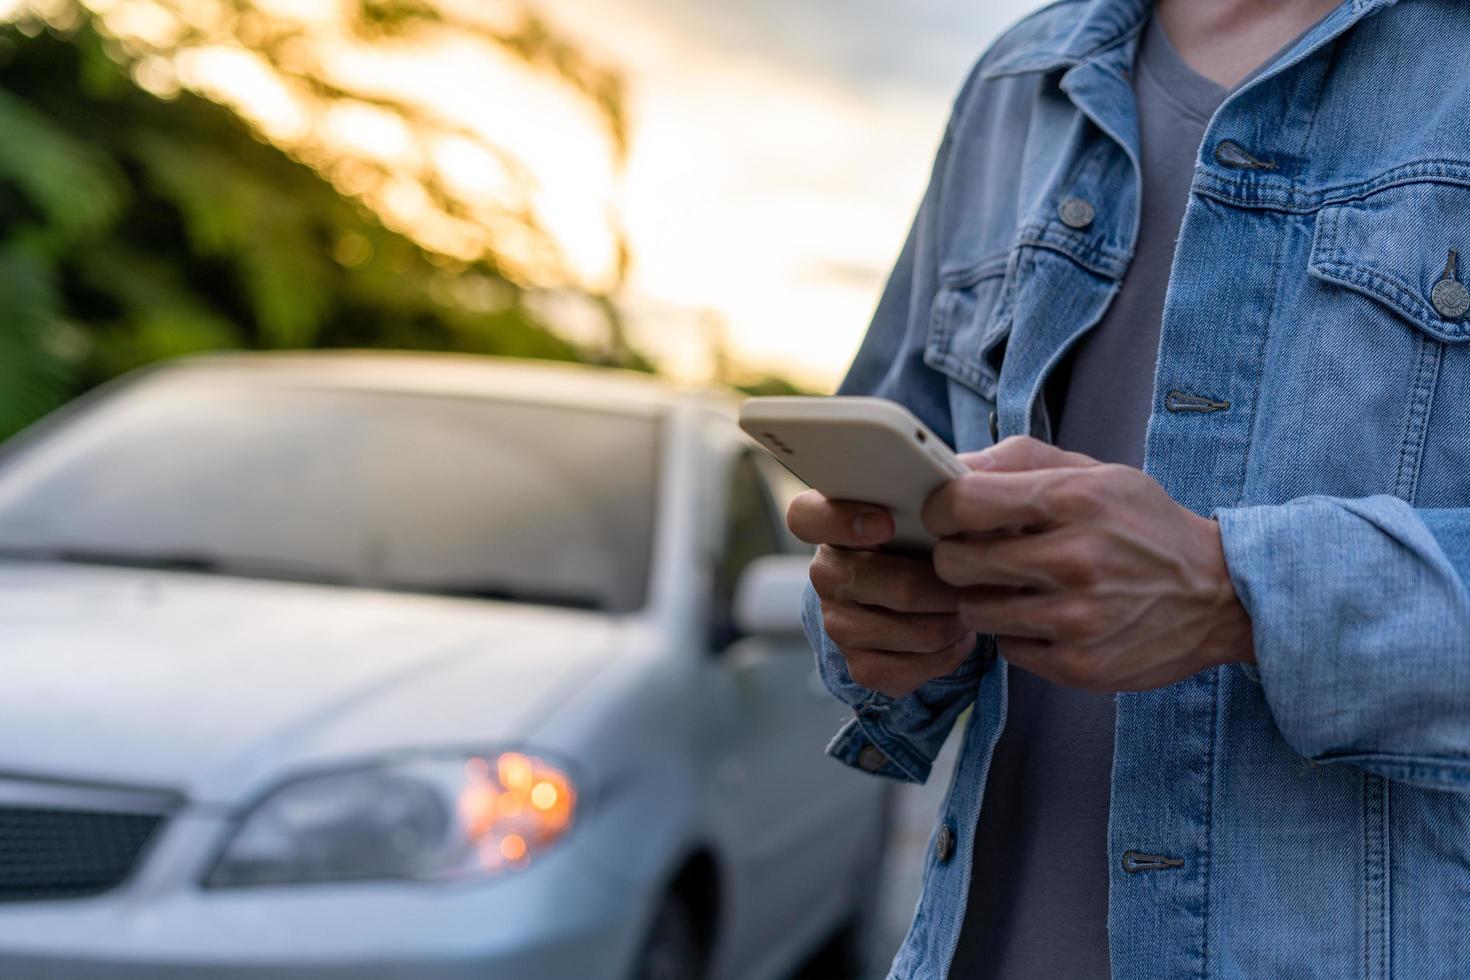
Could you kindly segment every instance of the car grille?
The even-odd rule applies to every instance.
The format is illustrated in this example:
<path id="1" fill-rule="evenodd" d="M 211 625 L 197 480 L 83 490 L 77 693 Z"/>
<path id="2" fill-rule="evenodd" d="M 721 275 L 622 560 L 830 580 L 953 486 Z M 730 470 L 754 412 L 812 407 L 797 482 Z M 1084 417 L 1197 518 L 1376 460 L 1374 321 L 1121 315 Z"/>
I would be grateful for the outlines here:
<path id="1" fill-rule="evenodd" d="M 104 892 L 122 883 L 131 873 L 147 844 L 165 819 L 161 815 L 29 806 L 0 806 L 0 901 L 23 901 L 85 896 Z"/>

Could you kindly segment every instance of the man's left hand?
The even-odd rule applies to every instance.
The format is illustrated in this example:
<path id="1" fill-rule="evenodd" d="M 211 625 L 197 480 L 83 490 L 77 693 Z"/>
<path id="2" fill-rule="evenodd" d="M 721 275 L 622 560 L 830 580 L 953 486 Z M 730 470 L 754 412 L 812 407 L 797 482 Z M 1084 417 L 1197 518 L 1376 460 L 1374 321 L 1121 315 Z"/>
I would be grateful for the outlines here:
<path id="1" fill-rule="evenodd" d="M 1109 465 L 1023 437 L 1013 437 L 983 452 L 961 457 L 973 470 L 935 493 L 924 508 L 924 524 L 940 539 L 932 558 L 940 579 L 962 590 L 960 617 L 973 631 L 997 635 L 1001 653 L 1012 663 L 1059 684 L 1100 692 L 1149 690 L 1173 683 L 1205 669 L 1233 662 L 1254 662 L 1250 620 L 1230 581 L 1217 522 L 1196 515 L 1174 501 L 1154 479 L 1131 467 Z"/>

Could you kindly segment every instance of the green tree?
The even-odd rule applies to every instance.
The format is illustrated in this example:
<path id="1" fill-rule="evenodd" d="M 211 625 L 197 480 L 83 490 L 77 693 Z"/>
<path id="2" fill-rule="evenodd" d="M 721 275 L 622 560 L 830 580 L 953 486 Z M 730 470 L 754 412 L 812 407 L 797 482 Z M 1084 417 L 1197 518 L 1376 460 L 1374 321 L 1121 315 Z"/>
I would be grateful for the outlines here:
<path id="1" fill-rule="evenodd" d="M 609 341 L 601 350 L 582 349 L 557 336 L 533 313 L 525 284 L 508 268 L 491 235 L 475 255 L 447 257 L 387 228 L 369 207 L 343 195 L 316 169 L 271 144 L 228 108 L 186 90 L 162 99 L 134 83 L 140 66 L 159 51 L 119 46 L 78 7 L 60 25 L 31 19 L 0 28 L 0 320 L 0 438 L 83 390 L 126 370 L 164 357 L 216 348 L 393 347 L 610 362 L 646 370 L 648 362 L 624 344 L 615 306 L 602 294 L 591 298 L 608 315 Z M 617 76 L 594 67 L 533 18 L 515 29 L 486 35 L 539 70 L 551 71 L 597 107 L 619 152 L 626 139 Z M 210 37 L 176 37 L 172 44 L 219 42 L 218 32 L 250 35 L 272 64 L 293 65 L 294 76 L 318 101 L 360 98 L 326 84 L 290 46 L 301 28 L 270 20 L 239 1 Z M 354 9 L 351 27 L 369 41 L 445 24 L 435 9 L 410 0 L 371 0 Z M 459 220 L 497 226 L 426 173 L 415 174 L 437 208 Z M 428 135 L 448 125 L 407 104 L 387 106 Z M 513 215 L 528 235 L 541 234 L 531 214 Z"/>

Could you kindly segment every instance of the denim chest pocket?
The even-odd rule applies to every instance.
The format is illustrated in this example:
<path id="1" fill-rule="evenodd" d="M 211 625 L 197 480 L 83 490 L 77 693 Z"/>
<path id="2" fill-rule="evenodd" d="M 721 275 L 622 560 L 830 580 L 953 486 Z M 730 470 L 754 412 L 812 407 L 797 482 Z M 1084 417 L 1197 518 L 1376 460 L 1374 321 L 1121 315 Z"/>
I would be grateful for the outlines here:
<path id="1" fill-rule="evenodd" d="M 1429 336 L 1450 345 L 1470 341 L 1470 241 L 1470 188 L 1437 182 L 1419 182 L 1389 187 L 1361 200 L 1324 207 L 1319 213 L 1311 250 L 1310 273 L 1317 278 L 1371 298 Z"/>
<path id="2" fill-rule="evenodd" d="M 1364 197 L 1323 207 L 1318 213 L 1310 251 L 1309 276 L 1322 287 L 1300 312 L 1309 317 L 1311 386 L 1293 393 L 1299 405 L 1329 407 L 1335 418 L 1312 415 L 1307 428 L 1333 449 L 1331 458 L 1320 458 L 1316 475 L 1334 474 L 1332 488 L 1352 497 L 1386 491 L 1419 506 L 1465 506 L 1470 500 L 1470 445 L 1462 435 L 1470 426 L 1470 406 L 1458 395 L 1470 385 L 1470 188 L 1445 181 L 1422 180 L 1390 185 Z"/>
<path id="3" fill-rule="evenodd" d="M 961 270 L 941 275 L 940 287 L 933 302 L 923 361 L 930 367 L 972 389 L 988 400 L 994 400 L 1009 324 L 1005 301 L 1009 253 L 1001 253 Z"/>

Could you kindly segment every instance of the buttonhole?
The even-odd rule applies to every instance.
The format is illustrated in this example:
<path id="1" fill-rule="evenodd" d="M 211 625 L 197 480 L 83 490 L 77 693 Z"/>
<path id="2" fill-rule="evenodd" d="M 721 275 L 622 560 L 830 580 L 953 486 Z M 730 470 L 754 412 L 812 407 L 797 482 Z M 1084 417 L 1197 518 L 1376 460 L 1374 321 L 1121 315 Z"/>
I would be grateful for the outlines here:
<path id="1" fill-rule="evenodd" d="M 1130 850 L 1123 854 L 1121 865 L 1124 871 L 1131 874 L 1145 872 L 1180 868 L 1184 866 L 1184 860 L 1180 858 L 1152 854 Z"/>
<path id="2" fill-rule="evenodd" d="M 1231 403 L 1227 400 L 1218 400 L 1182 392 L 1176 390 L 1168 392 L 1165 402 L 1167 410 L 1173 413 L 1197 413 L 1206 414 L 1228 410 Z"/>
<path id="3" fill-rule="evenodd" d="M 1220 164 L 1235 169 L 1258 170 L 1275 170 L 1277 165 L 1273 162 L 1259 159 L 1247 151 L 1239 144 L 1232 140 L 1225 140 L 1216 145 L 1215 158 Z"/>

